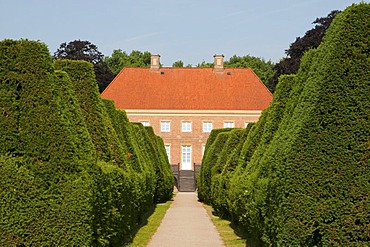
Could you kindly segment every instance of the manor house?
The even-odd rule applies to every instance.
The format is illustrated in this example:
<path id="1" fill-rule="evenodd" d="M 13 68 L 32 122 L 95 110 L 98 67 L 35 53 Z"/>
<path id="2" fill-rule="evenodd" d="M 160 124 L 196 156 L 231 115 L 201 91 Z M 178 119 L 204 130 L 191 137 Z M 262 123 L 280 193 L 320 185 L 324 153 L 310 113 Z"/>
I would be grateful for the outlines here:
<path id="1" fill-rule="evenodd" d="M 259 119 L 262 110 L 268 107 L 272 99 L 272 95 L 256 75 L 251 68 L 224 68 L 224 55 L 214 55 L 214 68 L 161 68 L 159 55 L 152 55 L 150 68 L 123 68 L 122 70 L 100 96 L 114 101 L 116 108 L 126 110 L 130 122 L 140 122 L 146 126 L 152 126 L 156 134 L 163 138 L 168 156 L 171 164 L 179 164 L 181 170 L 194 170 L 194 164 L 200 164 L 207 139 L 212 129 L 219 128 L 240 128 L 245 127 L 251 122 L 255 122 Z"/>

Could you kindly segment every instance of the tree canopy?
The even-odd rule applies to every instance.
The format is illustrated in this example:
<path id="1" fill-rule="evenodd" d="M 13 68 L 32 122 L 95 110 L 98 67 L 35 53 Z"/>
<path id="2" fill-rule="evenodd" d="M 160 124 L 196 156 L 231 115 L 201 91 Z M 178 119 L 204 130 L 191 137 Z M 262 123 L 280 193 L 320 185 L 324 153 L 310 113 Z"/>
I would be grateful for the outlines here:
<path id="1" fill-rule="evenodd" d="M 104 60 L 104 55 L 99 51 L 97 46 L 88 41 L 75 40 L 68 43 L 64 42 L 60 46 L 54 54 L 53 59 L 61 59 L 82 60 L 90 62 L 94 65 L 94 69 L 97 82 L 99 87 L 99 91 L 102 92 L 114 78 L 114 75 L 110 69 L 107 65 Z"/>
<path id="2" fill-rule="evenodd" d="M 143 52 L 137 50 L 133 50 L 130 54 L 128 54 L 120 49 L 116 50 L 113 50 L 113 51 L 112 55 L 105 58 L 105 61 L 108 66 L 112 72 L 116 75 L 125 67 L 150 67 L 151 59 L 151 53 L 147 51 Z"/>
<path id="3" fill-rule="evenodd" d="M 315 27 L 305 33 L 304 37 L 297 37 L 295 42 L 291 43 L 289 47 L 285 52 L 287 56 L 274 66 L 275 73 L 269 80 L 269 88 L 274 92 L 277 84 L 279 76 L 283 74 L 296 74 L 299 68 L 301 59 L 304 53 L 310 49 L 317 48 L 320 44 L 325 34 L 331 23 L 334 18 L 341 11 L 334 10 L 325 17 L 318 18 L 311 24 L 316 24 Z"/>
<path id="4" fill-rule="evenodd" d="M 227 61 L 225 61 L 224 66 L 230 68 L 252 68 L 253 70 L 261 80 L 269 89 L 271 92 L 271 88 L 269 88 L 268 84 L 269 80 L 273 75 L 274 73 L 273 68 L 274 64 L 270 61 L 266 61 L 262 58 L 260 58 L 248 55 L 242 57 L 234 55 Z"/>

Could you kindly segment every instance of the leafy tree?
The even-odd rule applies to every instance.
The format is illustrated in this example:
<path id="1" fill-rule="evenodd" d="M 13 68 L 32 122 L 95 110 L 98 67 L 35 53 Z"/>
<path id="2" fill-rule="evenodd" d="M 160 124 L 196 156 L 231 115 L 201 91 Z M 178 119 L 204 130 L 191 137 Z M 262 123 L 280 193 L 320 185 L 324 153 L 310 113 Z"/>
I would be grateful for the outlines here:
<path id="1" fill-rule="evenodd" d="M 179 60 L 175 62 L 174 62 L 172 66 L 172 67 L 177 68 L 183 68 L 184 66 L 184 65 L 183 61 Z"/>
<path id="2" fill-rule="evenodd" d="M 225 61 L 224 65 L 225 67 L 234 68 L 252 68 L 253 70 L 261 80 L 269 89 L 271 92 L 271 88 L 268 87 L 268 83 L 270 78 L 272 77 L 274 73 L 273 68 L 274 64 L 270 61 L 265 61 L 264 59 L 248 55 L 241 57 L 235 55 L 228 60 L 230 61 Z"/>
<path id="3" fill-rule="evenodd" d="M 215 65 L 212 63 L 206 63 L 203 59 L 202 63 L 197 64 L 196 67 L 201 68 L 211 68 Z"/>
<path id="4" fill-rule="evenodd" d="M 99 91 L 102 92 L 114 78 L 114 75 L 104 60 L 104 55 L 99 51 L 97 46 L 88 41 L 75 40 L 68 43 L 64 42 L 60 46 L 54 54 L 54 59 L 61 59 L 82 60 L 90 62 L 94 65 L 94 69 L 97 82 L 99 87 Z"/>
<path id="5" fill-rule="evenodd" d="M 147 51 L 143 52 L 135 50 L 134 50 L 129 54 L 128 54 L 120 49 L 116 50 L 113 50 L 111 57 L 107 57 L 106 56 L 105 61 L 111 71 L 116 75 L 125 67 L 150 67 L 151 59 L 151 53 Z"/>
<path id="6" fill-rule="evenodd" d="M 314 28 L 306 32 L 303 37 L 297 37 L 295 42 L 290 45 L 289 49 L 285 51 L 287 57 L 283 59 L 278 63 L 274 67 L 275 72 L 274 76 L 270 78 L 269 83 L 269 88 L 274 92 L 277 84 L 279 76 L 283 74 L 293 74 L 297 73 L 299 68 L 301 59 L 304 53 L 310 49 L 317 48 L 320 44 L 325 34 L 331 23 L 334 18 L 340 11 L 334 9 L 327 17 L 317 18 L 312 24 L 316 24 Z"/>

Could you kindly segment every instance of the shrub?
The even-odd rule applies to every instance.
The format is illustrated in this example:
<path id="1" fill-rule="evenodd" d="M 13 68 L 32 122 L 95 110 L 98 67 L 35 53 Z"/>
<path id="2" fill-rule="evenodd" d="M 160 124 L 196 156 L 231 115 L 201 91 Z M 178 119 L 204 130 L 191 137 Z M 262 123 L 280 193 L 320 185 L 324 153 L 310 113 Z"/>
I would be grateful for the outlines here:
<path id="1" fill-rule="evenodd" d="M 114 129 L 101 99 L 95 77 L 93 66 L 91 63 L 79 60 L 55 60 L 54 63 L 56 69 L 67 72 L 73 84 L 75 93 L 82 110 L 83 115 L 85 119 L 87 127 L 95 147 L 99 159 L 106 161 L 112 161 L 118 164 L 124 164 L 124 151 L 118 140 L 117 134 Z"/>
<path id="2" fill-rule="evenodd" d="M 227 132 L 228 138 L 224 145 L 215 165 L 211 170 L 211 204 L 213 208 L 217 214 L 222 217 L 229 217 L 228 199 L 228 195 L 230 175 L 236 167 L 237 163 L 240 153 L 242 145 L 246 136 L 247 130 L 245 129 L 234 129 L 229 132 Z"/>
<path id="3" fill-rule="evenodd" d="M 370 188 L 369 181 L 370 156 L 369 143 L 370 130 L 369 111 L 370 72 L 369 48 L 369 22 L 370 4 L 361 3 L 349 7 L 335 18 L 323 42 L 313 54 L 312 63 L 306 76 L 298 73 L 296 78 L 306 78 L 306 82 L 300 96 L 295 98 L 295 106 L 290 115 L 284 114 L 287 118 L 282 120 L 281 124 L 286 123 L 285 127 L 274 136 L 265 161 L 271 174 L 267 177 L 267 196 L 261 209 L 264 214 L 264 225 L 258 228 L 264 242 L 268 244 L 281 245 L 338 246 L 366 245 L 370 240 L 369 236 L 370 228 L 368 192 Z M 287 106 L 286 111 L 292 110 Z"/>
<path id="4" fill-rule="evenodd" d="M 206 144 L 204 156 L 203 156 L 201 168 L 198 177 L 198 196 L 199 200 L 209 204 L 211 203 L 211 189 L 210 187 L 212 175 L 211 172 L 212 168 L 216 163 L 219 155 L 228 137 L 226 133 L 233 129 L 215 129 L 211 131 L 211 132 Z"/>

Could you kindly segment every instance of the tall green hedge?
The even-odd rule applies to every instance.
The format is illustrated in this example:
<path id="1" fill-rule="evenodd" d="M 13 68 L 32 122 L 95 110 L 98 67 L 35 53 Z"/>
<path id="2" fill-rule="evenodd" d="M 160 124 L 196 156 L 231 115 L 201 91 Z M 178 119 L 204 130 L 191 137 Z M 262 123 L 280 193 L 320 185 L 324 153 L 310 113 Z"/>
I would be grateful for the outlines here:
<path id="1" fill-rule="evenodd" d="M 150 143 L 150 149 L 149 151 L 152 156 L 154 162 L 154 166 L 156 178 L 156 190 L 154 198 L 156 202 L 165 202 L 172 198 L 174 181 L 173 175 L 171 169 L 164 145 L 163 139 L 155 135 L 152 127 L 148 126 L 145 129 L 148 139 Z"/>
<path id="2" fill-rule="evenodd" d="M 112 102 L 105 103 L 100 99 L 94 79 L 90 64 L 82 61 L 59 61 L 54 64 L 59 70 L 55 71 L 53 62 L 45 45 L 38 42 L 25 40 L 16 41 L 6 40 L 0 42 L 0 108 L 3 112 L 0 116 L 1 135 L 0 162 L 0 246 L 122 246 L 125 240 L 132 238 L 132 231 L 139 223 L 143 214 L 152 206 L 154 198 L 169 199 L 172 194 L 172 176 L 168 174 L 169 168 L 167 160 L 163 158 L 165 152 L 163 142 L 151 131 L 129 122 L 124 112 L 115 110 Z M 163 185 L 156 180 L 161 178 Z"/>
<path id="3" fill-rule="evenodd" d="M 287 138 L 279 143 L 281 151 L 270 157 L 269 162 L 275 169 L 268 187 L 268 213 L 266 219 L 269 223 L 264 230 L 266 233 L 265 242 L 272 242 L 280 244 L 338 246 L 368 245 L 370 238 L 370 226 L 368 193 L 370 189 L 370 150 L 369 146 L 370 126 L 370 69 L 369 51 L 370 47 L 370 4 L 361 3 L 349 7 L 335 18 L 322 44 L 317 50 L 305 86 L 283 134 Z"/>
<path id="4" fill-rule="evenodd" d="M 317 49 L 307 52 L 303 58 L 298 73 L 294 76 L 282 76 L 271 106 L 264 111 L 259 121 L 249 132 L 240 155 L 238 164 L 230 181 L 223 181 L 218 187 L 229 191 L 229 203 L 224 209 L 229 210 L 233 220 L 242 225 L 249 234 L 248 245 L 255 246 L 367 246 L 370 241 L 370 202 L 368 196 L 370 189 L 370 73 L 370 21 L 370 4 L 361 3 L 349 7 L 335 18 L 322 43 Z M 212 199 L 224 205 L 225 197 L 221 192 Z M 212 154 L 211 145 L 206 153 Z"/>
<path id="5" fill-rule="evenodd" d="M 246 129 L 234 129 L 229 132 L 227 132 L 228 138 L 223 147 L 217 160 L 215 165 L 211 168 L 211 204 L 216 213 L 220 216 L 225 217 L 230 216 L 228 204 L 228 193 L 231 175 L 236 166 L 237 166 L 238 160 L 242 146 L 246 137 L 246 133 L 248 133 Z"/>
<path id="6" fill-rule="evenodd" d="M 0 42 L 2 62 L 1 67 L 1 89 L 8 88 L 12 93 L 3 96 L 1 103 L 7 110 L 10 116 L 17 116 L 13 121 L 14 126 L 2 129 L 2 134 L 6 140 L 2 155 L 9 154 L 0 158 L 1 188 L 1 203 L 0 232 L 4 233 L 0 239 L 0 246 L 31 245 L 89 245 L 92 241 L 91 215 L 92 209 L 90 198 L 93 188 L 92 179 L 85 166 L 95 159 L 94 154 L 88 147 L 93 145 L 88 143 L 89 138 L 86 131 L 68 118 L 69 112 L 62 107 L 66 105 L 67 94 L 58 93 L 58 86 L 51 58 L 45 45 L 39 42 L 24 40 L 16 41 L 7 40 Z M 76 141 L 79 137 L 77 131 L 84 132 L 86 136 L 86 147 L 82 150 Z M 75 108 L 78 117 L 78 105 L 70 101 L 71 109 Z M 11 108 L 9 102 L 18 107 Z"/>
<path id="7" fill-rule="evenodd" d="M 202 161 L 201 168 L 198 175 L 197 181 L 198 197 L 200 201 L 210 204 L 211 202 L 211 187 L 210 187 L 212 175 L 212 168 L 216 163 L 220 153 L 228 137 L 227 133 L 233 129 L 225 128 L 227 129 L 216 129 L 212 130 L 206 144 L 205 152 Z"/>
<path id="8" fill-rule="evenodd" d="M 271 172 L 261 160 L 266 154 L 271 141 L 279 126 L 284 115 L 285 110 L 294 85 L 295 75 L 283 76 L 279 78 L 279 84 L 276 89 L 273 100 L 269 108 L 263 112 L 261 117 L 264 125 L 262 133 L 259 133 L 258 145 L 254 145 L 255 149 L 247 165 L 242 169 L 232 178 L 230 190 L 230 209 L 233 216 L 238 218 L 239 223 L 247 229 L 249 234 L 248 240 L 255 243 L 259 242 L 262 236 L 257 229 L 263 225 L 264 221 L 263 217 L 265 214 L 263 206 L 265 202 L 266 194 L 266 185 L 268 180 L 266 178 Z M 255 128 L 254 131 L 258 130 L 260 128 Z M 254 139 L 246 139 L 249 141 Z M 257 126 L 261 123 L 259 122 Z"/>
<path id="9" fill-rule="evenodd" d="M 99 158 L 105 161 L 112 161 L 120 164 L 124 163 L 124 156 L 122 148 L 119 143 L 117 134 L 114 129 L 101 99 L 95 77 L 93 66 L 91 63 L 79 60 L 55 60 L 54 63 L 56 69 L 67 72 L 72 81 L 77 99 L 81 107 L 86 123 L 88 129 L 96 149 L 96 152 Z"/>

